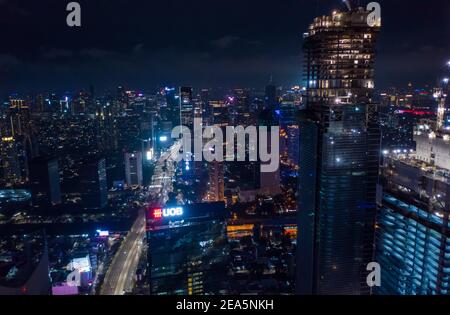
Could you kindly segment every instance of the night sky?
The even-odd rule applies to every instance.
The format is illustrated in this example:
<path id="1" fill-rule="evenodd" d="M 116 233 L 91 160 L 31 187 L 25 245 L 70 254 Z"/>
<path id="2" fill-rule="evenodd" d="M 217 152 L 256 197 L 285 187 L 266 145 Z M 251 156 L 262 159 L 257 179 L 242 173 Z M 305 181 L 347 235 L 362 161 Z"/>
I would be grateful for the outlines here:
<path id="1" fill-rule="evenodd" d="M 282 85 L 301 84 L 301 57 L 302 35 L 315 16 L 329 13 L 335 8 L 345 8 L 340 0 L 137 0 L 94 0 L 78 1 L 82 8 L 82 28 L 70 28 L 66 26 L 66 6 L 69 0 L 0 0 L 0 92 L 33 92 L 53 89 L 62 91 L 86 88 L 91 84 L 98 90 L 123 84 L 128 87 L 150 90 L 159 85 L 187 85 L 197 87 L 264 87 L 272 74 L 275 83 Z M 380 0 L 383 26 L 379 41 L 376 65 L 376 83 L 378 88 L 393 86 L 403 87 L 410 81 L 417 86 L 435 82 L 445 69 L 445 63 L 450 57 L 450 0 Z"/>

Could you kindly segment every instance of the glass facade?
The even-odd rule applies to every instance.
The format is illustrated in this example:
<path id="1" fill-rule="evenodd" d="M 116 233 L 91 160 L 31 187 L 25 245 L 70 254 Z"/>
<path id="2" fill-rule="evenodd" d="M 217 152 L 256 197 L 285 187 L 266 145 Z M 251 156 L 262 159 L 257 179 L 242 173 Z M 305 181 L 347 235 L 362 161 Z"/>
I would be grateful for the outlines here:
<path id="1" fill-rule="evenodd" d="M 411 203 L 407 203 L 391 195 L 386 194 L 383 199 L 383 206 L 378 216 L 376 234 L 376 261 L 381 265 L 381 286 L 374 292 L 378 294 L 403 295 L 445 295 L 450 294 L 450 222 L 442 216 L 418 207 Z"/>
<path id="2" fill-rule="evenodd" d="M 371 291 L 366 282 L 366 267 L 372 260 L 374 227 L 376 212 L 376 189 L 378 181 L 379 149 L 380 134 L 378 124 L 377 104 L 372 102 L 376 34 L 380 27 L 369 27 L 366 22 L 367 12 L 359 9 L 346 12 L 335 12 L 331 15 L 316 18 L 305 35 L 305 78 L 307 86 L 307 108 L 301 111 L 299 122 L 300 130 L 299 186 L 297 276 L 297 294 L 367 294 Z"/>
<path id="3" fill-rule="evenodd" d="M 147 233 L 149 246 L 148 258 L 151 289 L 151 294 L 158 295 L 188 295 L 227 294 L 228 244 L 226 230 L 226 217 L 223 202 L 215 202 L 182 206 L 182 215 L 176 218 L 165 219 L 163 214 L 159 219 L 152 218 L 151 212 L 149 216 Z"/>

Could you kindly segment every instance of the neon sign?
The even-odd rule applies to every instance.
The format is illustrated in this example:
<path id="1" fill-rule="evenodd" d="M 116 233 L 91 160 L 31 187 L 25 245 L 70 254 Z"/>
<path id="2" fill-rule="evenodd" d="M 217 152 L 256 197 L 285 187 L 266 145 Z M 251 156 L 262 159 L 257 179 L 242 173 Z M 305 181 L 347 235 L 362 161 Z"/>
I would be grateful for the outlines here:
<path id="1" fill-rule="evenodd" d="M 161 219 L 162 217 L 162 209 L 160 208 L 157 208 L 153 209 L 152 215 L 153 219 Z"/>
<path id="2" fill-rule="evenodd" d="M 163 217 L 170 217 L 179 216 L 183 215 L 183 208 L 179 207 L 174 207 L 172 208 L 167 208 L 163 209 Z"/>
<path id="3" fill-rule="evenodd" d="M 159 208 L 154 208 L 152 211 L 152 218 L 155 219 L 160 219 L 164 218 L 182 216 L 183 214 L 183 208 L 181 207 L 172 207 L 168 208 L 163 208 L 165 209 Z"/>
<path id="4" fill-rule="evenodd" d="M 98 233 L 99 237 L 108 237 L 109 235 L 109 231 L 97 230 L 96 232 Z"/>

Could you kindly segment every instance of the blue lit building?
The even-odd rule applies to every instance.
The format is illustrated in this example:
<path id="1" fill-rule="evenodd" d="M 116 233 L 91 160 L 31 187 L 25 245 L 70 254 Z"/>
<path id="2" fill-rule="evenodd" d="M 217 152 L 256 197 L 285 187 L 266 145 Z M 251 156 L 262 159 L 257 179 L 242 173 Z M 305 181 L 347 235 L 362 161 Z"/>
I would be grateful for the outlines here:
<path id="1" fill-rule="evenodd" d="M 383 181 L 384 191 L 381 208 L 377 217 L 376 232 L 376 244 L 375 261 L 381 265 L 381 286 L 374 289 L 374 293 L 378 294 L 399 295 L 450 295 L 450 225 L 449 221 L 450 209 L 450 173 L 445 170 L 439 170 L 413 158 L 393 156 L 385 158 L 383 166 Z"/>

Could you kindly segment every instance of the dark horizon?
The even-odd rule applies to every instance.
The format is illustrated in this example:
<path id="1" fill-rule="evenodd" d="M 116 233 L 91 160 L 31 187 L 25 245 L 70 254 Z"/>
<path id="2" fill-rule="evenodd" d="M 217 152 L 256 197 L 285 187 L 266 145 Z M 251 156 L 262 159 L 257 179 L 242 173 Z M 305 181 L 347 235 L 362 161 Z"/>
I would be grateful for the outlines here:
<path id="1" fill-rule="evenodd" d="M 52 91 L 71 91 L 86 89 L 92 84 L 98 92 L 120 85 L 146 90 L 159 86 L 230 87 L 263 87 L 272 75 L 276 84 L 281 86 L 302 85 L 302 35 L 315 16 L 330 14 L 333 9 L 346 10 L 341 1 L 328 1 L 286 0 L 281 3 L 267 0 L 256 3 L 233 0 L 222 3 L 201 0 L 188 2 L 179 0 L 155 1 L 134 1 L 132 5 L 126 1 L 79 1 L 82 9 L 82 28 L 70 28 L 65 25 L 67 1 L 49 0 L 36 2 L 0 0 L 1 34 L 5 44 L 0 49 L 0 93 Z M 405 1 L 381 1 L 382 29 L 377 47 L 376 76 L 376 89 L 384 89 L 391 86 L 404 87 L 410 82 L 417 87 L 435 84 L 444 71 L 450 50 L 450 24 L 448 18 L 450 4 L 444 0 L 436 0 L 426 4 L 419 0 Z M 370 1 L 359 1 L 364 5 Z"/>

